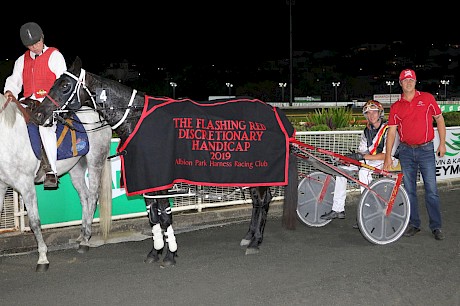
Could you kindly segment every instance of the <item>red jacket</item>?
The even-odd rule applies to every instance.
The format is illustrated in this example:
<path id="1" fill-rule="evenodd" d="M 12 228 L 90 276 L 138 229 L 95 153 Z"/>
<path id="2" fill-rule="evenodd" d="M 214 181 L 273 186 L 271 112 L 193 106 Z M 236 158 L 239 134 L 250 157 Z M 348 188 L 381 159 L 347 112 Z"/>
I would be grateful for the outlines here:
<path id="1" fill-rule="evenodd" d="M 24 90 L 23 97 L 29 97 L 34 93 L 36 98 L 43 98 L 48 92 L 54 83 L 56 79 L 56 75 L 51 71 L 48 65 L 49 60 L 51 53 L 58 49 L 50 47 L 41 55 L 35 59 L 32 59 L 27 53 L 31 51 L 26 51 L 24 58 L 23 81 L 23 86 Z"/>

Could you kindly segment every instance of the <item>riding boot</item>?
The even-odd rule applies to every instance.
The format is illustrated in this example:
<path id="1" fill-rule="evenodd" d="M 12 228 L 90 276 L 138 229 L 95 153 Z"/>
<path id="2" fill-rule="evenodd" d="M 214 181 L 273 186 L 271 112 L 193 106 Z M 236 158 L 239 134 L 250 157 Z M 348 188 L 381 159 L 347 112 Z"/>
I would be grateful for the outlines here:
<path id="1" fill-rule="evenodd" d="M 45 150 L 44 149 L 43 144 L 41 147 L 41 156 L 42 156 L 41 160 L 40 171 L 44 171 L 45 173 L 44 185 L 44 189 L 51 189 L 53 190 L 58 188 L 58 180 L 57 176 L 52 169 L 48 158 Z"/>
<path id="2" fill-rule="evenodd" d="M 44 149 L 43 145 L 41 145 L 41 158 L 40 171 L 45 174 L 49 172 L 52 172 L 52 169 L 48 158 L 45 150 Z"/>

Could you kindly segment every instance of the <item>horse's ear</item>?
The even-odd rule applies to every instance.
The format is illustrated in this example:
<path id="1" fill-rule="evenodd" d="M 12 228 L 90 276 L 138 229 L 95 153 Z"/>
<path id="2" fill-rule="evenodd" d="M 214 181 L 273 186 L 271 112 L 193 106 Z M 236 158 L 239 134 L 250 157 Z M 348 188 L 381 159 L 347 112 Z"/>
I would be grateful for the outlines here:
<path id="1" fill-rule="evenodd" d="M 77 56 L 72 64 L 68 70 L 74 74 L 80 71 L 82 66 L 82 62 L 80 58 Z"/>
<path id="2" fill-rule="evenodd" d="M 77 56 L 74 62 L 74 66 L 80 70 L 82 66 L 82 62 L 80 58 L 80 57 Z"/>

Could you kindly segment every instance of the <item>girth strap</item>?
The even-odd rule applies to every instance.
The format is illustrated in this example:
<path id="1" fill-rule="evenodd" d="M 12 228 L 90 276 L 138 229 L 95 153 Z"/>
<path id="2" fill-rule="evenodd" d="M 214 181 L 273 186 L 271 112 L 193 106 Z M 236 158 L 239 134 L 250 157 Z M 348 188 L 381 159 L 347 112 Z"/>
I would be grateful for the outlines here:
<path id="1" fill-rule="evenodd" d="M 58 140 L 57 141 L 57 147 L 60 147 L 66 136 L 68 131 L 70 131 L 71 135 L 72 152 L 73 156 L 77 156 L 78 154 L 78 152 L 76 146 L 77 140 L 76 135 L 76 131 L 72 129 L 69 128 L 69 125 L 71 126 L 72 119 L 66 119 L 66 123 L 67 121 L 68 125 L 65 125 Z"/>

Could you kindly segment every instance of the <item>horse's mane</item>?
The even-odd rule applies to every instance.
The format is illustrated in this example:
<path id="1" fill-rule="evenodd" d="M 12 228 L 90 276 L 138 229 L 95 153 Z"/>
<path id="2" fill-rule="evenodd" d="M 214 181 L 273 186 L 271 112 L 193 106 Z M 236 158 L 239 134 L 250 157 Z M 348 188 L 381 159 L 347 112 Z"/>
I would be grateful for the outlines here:
<path id="1" fill-rule="evenodd" d="M 92 82 L 97 82 L 101 84 L 100 86 L 106 87 L 111 89 L 118 93 L 120 92 L 118 91 L 127 91 L 130 95 L 133 89 L 127 85 L 119 82 L 119 81 L 92 73 L 90 72 L 86 72 L 86 75 L 92 78 Z M 98 87 L 93 85 L 95 84 L 91 84 L 90 87 Z M 138 92 L 142 95 L 144 93 Z"/>
<path id="2" fill-rule="evenodd" d="M 15 103 L 11 102 L 11 101 L 5 106 L 7 102 L 7 98 L 2 94 L 0 94 L 0 123 L 2 123 L 11 128 L 15 124 L 16 118 L 16 114 L 18 113 L 18 109 Z"/>

